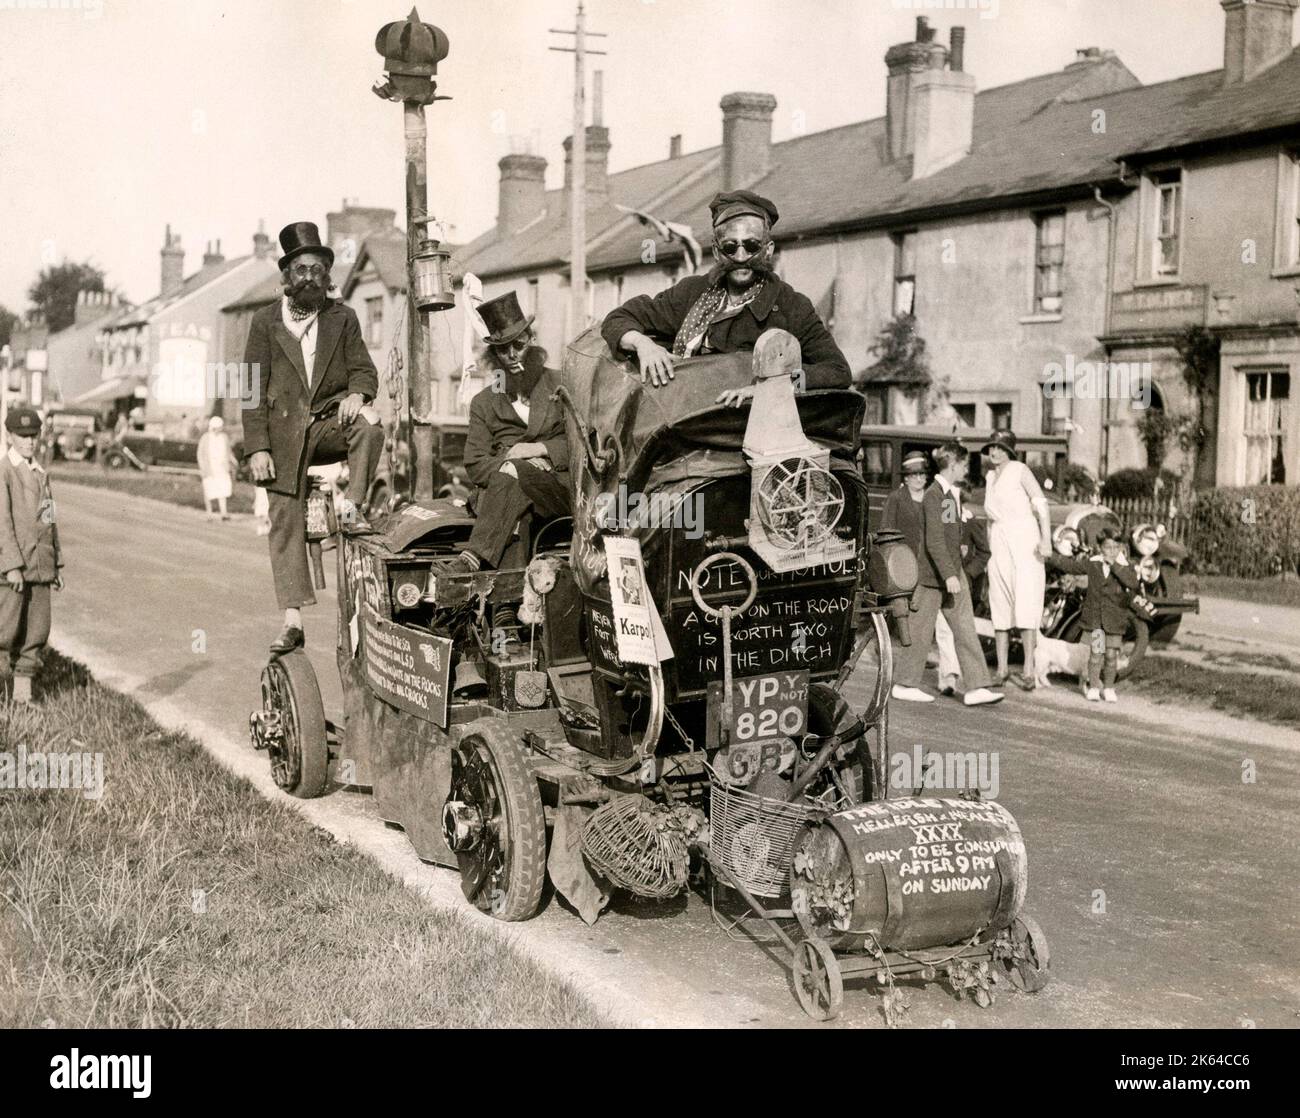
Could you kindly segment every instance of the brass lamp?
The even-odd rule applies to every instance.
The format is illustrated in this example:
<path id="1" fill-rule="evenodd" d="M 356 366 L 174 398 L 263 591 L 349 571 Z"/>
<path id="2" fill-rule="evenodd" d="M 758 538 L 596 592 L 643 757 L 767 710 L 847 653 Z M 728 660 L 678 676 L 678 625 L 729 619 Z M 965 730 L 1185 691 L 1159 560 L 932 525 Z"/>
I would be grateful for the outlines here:
<path id="1" fill-rule="evenodd" d="M 452 308 L 455 302 L 447 276 L 447 264 L 450 258 L 448 251 L 442 248 L 437 240 L 427 238 L 422 240 L 412 259 L 413 289 L 418 310 L 425 313 L 442 311 Z"/>

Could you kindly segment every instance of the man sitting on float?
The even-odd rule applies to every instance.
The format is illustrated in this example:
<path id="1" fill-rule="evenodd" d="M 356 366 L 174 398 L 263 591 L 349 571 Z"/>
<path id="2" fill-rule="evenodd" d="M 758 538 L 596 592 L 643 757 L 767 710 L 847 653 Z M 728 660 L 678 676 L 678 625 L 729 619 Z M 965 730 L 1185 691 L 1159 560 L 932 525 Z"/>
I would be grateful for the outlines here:
<path id="1" fill-rule="evenodd" d="M 673 380 L 675 360 L 696 355 L 752 350 L 760 335 L 771 328 L 789 331 L 800 343 L 803 363 L 797 387 L 804 390 L 849 387 L 851 380 L 850 366 L 810 301 L 776 276 L 772 268 L 775 247 L 771 232 L 780 215 L 770 199 L 742 190 L 717 194 L 709 205 L 713 221 L 715 266 L 705 275 L 689 276 L 656 296 L 636 296 L 608 314 L 600 331 L 613 354 L 636 354 L 643 383 L 658 388 Z M 738 406 L 750 397 L 750 389 L 733 389 L 720 393 L 717 403 Z"/>

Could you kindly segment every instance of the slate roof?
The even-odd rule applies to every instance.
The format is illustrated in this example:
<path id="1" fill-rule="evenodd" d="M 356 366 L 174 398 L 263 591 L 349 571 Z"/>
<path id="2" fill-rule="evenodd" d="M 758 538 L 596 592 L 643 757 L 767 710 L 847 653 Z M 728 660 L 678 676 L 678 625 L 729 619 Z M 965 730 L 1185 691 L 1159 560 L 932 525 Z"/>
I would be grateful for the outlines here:
<path id="1" fill-rule="evenodd" d="M 1145 86 L 1112 54 L 1070 65 L 1063 70 L 976 93 L 971 154 L 949 167 L 923 179 L 909 180 L 910 160 L 887 161 L 883 116 L 773 144 L 771 171 L 750 188 L 774 199 L 781 211 L 777 242 L 854 228 L 894 225 L 935 213 L 994 208 L 1037 195 L 1088 192 L 1093 185 L 1116 185 L 1120 159 L 1182 143 L 1300 124 L 1300 49 L 1249 82 L 1223 90 L 1221 70 Z M 709 239 L 708 201 L 721 186 L 721 149 L 716 147 L 609 175 L 609 199 L 593 198 L 588 206 L 588 269 L 592 272 L 639 263 L 645 227 L 613 208 L 612 201 L 651 211 L 660 219 L 689 223 L 703 243 Z M 457 272 L 472 271 L 483 278 L 565 265 L 569 254 L 563 190 L 546 192 L 546 217 L 511 237 L 501 239 L 494 228 L 466 246 L 454 258 Z M 679 255 L 679 246 L 660 246 L 660 259 Z"/>
<path id="2" fill-rule="evenodd" d="M 180 287 L 168 296 L 157 295 L 136 307 L 128 308 L 102 323 L 101 329 L 108 330 L 144 324 L 172 305 L 219 278 L 250 259 L 249 254 L 206 266 L 184 279 Z"/>
<path id="3" fill-rule="evenodd" d="M 407 248 L 406 236 L 403 232 L 367 235 L 356 259 L 344 280 L 339 286 L 345 300 L 350 296 L 367 262 L 372 263 L 382 283 L 392 291 L 405 291 L 407 286 L 406 252 Z M 450 246 L 443 245 L 450 250 Z"/>

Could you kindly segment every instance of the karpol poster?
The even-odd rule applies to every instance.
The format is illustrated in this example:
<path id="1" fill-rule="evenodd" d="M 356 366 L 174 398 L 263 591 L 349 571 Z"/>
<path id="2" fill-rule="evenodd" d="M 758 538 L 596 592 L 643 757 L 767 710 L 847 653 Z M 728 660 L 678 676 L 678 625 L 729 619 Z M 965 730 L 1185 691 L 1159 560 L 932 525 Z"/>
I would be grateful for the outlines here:
<path id="1" fill-rule="evenodd" d="M 639 541 L 627 537 L 605 536 L 605 546 L 618 657 L 623 663 L 657 664 L 661 658 L 656 649 L 656 626 L 661 624 L 647 588 Z"/>
<path id="2" fill-rule="evenodd" d="M 447 722 L 452 641 L 387 621 L 368 605 L 362 605 L 361 643 L 366 679 L 371 689 L 388 703 L 415 716 L 445 727 Z"/>

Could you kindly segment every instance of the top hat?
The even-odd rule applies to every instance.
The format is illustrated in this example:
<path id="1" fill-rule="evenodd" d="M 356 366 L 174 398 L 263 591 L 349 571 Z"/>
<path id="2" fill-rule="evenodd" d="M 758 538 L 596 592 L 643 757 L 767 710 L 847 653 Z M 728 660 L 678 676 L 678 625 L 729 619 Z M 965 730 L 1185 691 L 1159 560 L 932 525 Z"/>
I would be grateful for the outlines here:
<path id="1" fill-rule="evenodd" d="M 762 218 L 771 229 L 777 222 L 780 217 L 776 206 L 769 200 L 746 189 L 716 194 L 709 204 L 714 229 L 738 216 L 751 215 Z"/>
<path id="2" fill-rule="evenodd" d="M 35 436 L 39 434 L 42 427 L 42 422 L 39 413 L 33 408 L 21 406 L 9 410 L 5 419 L 5 427 L 10 433 L 20 436 Z"/>
<path id="3" fill-rule="evenodd" d="M 928 472 L 928 462 L 924 451 L 914 450 L 905 455 L 902 461 L 901 468 L 903 474 L 924 474 Z"/>
<path id="4" fill-rule="evenodd" d="M 511 291 L 477 305 L 476 310 L 488 331 L 486 341 L 488 345 L 497 346 L 508 344 L 530 327 L 534 321 L 535 316 L 524 316 L 518 302 L 516 293 Z"/>
<path id="5" fill-rule="evenodd" d="M 314 252 L 325 257 L 331 270 L 334 263 L 334 251 L 327 245 L 322 244 L 318 228 L 314 222 L 292 222 L 279 232 L 279 241 L 284 254 L 279 259 L 279 268 L 283 271 L 295 257 L 307 252 Z"/>
<path id="6" fill-rule="evenodd" d="M 1012 458 L 1018 458 L 1016 443 L 1016 436 L 1010 430 L 1000 430 L 994 432 L 986 443 L 981 447 L 981 453 L 986 453 L 993 446 L 1000 447 Z"/>

